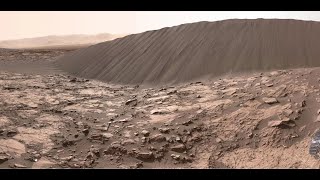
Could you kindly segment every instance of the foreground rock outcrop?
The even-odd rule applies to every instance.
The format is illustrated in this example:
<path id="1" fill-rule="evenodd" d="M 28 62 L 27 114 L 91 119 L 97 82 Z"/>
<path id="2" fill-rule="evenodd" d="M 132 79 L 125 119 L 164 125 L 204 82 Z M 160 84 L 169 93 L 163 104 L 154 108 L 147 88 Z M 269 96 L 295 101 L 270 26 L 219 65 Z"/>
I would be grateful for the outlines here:
<path id="1" fill-rule="evenodd" d="M 0 72 L 0 167 L 5 168 L 150 168 L 319 168 L 320 162 L 309 151 L 311 140 L 318 127 L 319 87 L 318 78 L 320 74 L 320 69 L 299 69 L 261 73 L 232 77 L 223 77 L 219 80 L 188 83 L 175 86 L 165 86 L 154 88 L 115 85 L 63 75 L 37 75 Z M 266 79 L 274 85 L 269 87 L 262 82 Z M 320 151 L 312 147 L 315 153 Z"/>

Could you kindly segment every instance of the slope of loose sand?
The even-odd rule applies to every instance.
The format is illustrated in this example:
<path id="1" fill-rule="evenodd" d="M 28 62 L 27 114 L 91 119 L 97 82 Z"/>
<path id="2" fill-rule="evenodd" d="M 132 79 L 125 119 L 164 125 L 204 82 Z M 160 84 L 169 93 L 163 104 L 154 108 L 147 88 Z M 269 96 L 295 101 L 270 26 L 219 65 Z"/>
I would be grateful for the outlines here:
<path id="1" fill-rule="evenodd" d="M 72 74 L 87 78 L 91 78 L 109 82 L 128 84 L 135 84 L 146 83 L 157 84 L 173 82 L 178 83 L 196 79 L 206 75 L 217 76 L 232 72 L 241 72 L 316 66 L 320 66 L 320 23 L 311 21 L 268 19 L 244 20 L 235 19 L 213 22 L 202 22 L 187 24 L 131 35 L 111 41 L 102 43 L 83 49 L 74 52 L 60 59 L 56 64 L 62 69 Z"/>

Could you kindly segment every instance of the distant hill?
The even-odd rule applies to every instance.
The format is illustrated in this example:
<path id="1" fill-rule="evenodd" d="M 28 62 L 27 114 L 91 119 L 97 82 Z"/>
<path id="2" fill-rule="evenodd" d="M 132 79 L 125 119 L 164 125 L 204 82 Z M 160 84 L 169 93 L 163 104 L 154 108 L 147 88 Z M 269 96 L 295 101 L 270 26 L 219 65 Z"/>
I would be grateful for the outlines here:
<path id="1" fill-rule="evenodd" d="M 90 35 L 72 35 L 54 36 L 50 36 L 31 38 L 20 39 L 16 40 L 12 40 L 0 41 L 0 48 L 22 49 L 27 48 L 45 48 L 56 47 L 73 46 L 77 45 L 87 46 L 95 44 L 102 42 L 113 40 L 117 38 L 126 36 L 126 34 L 116 34 L 102 33 L 104 34 Z"/>

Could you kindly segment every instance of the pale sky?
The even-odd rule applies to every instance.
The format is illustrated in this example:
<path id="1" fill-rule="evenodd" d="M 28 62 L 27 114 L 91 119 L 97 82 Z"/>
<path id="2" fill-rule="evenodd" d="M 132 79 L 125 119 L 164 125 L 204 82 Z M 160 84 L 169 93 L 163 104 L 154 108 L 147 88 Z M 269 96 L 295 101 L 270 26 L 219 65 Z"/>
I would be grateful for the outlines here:
<path id="1" fill-rule="evenodd" d="M 114 34 L 131 33 L 137 33 L 186 23 L 202 21 L 212 21 L 235 18 L 242 19 L 268 18 L 309 20 L 320 21 L 320 11 L 235 11 L 163 11 L 79 11 L 47 11 L 49 12 L 41 11 L 0 11 L 0 18 L 1 26 L 0 31 L 0 40 L 17 39 L 43 36 L 54 35 L 87 34 L 110 33 Z"/>

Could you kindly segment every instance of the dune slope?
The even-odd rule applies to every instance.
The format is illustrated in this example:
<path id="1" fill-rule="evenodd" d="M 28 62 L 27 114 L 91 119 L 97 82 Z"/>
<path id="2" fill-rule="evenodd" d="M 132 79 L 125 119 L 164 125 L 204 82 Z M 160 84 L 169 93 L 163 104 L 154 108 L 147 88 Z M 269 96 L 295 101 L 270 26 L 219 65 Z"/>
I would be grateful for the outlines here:
<path id="1" fill-rule="evenodd" d="M 81 77 L 97 79 L 104 81 L 125 84 L 149 84 L 176 83 L 189 81 L 206 75 L 217 76 L 232 72 L 243 72 L 276 69 L 283 69 L 303 67 L 320 66 L 320 23 L 311 21 L 270 19 L 262 19 L 248 20 L 234 19 L 214 22 L 202 22 L 187 24 L 131 35 L 111 41 L 98 44 L 74 52 L 59 59 L 56 63 L 61 69 L 70 73 Z"/>

